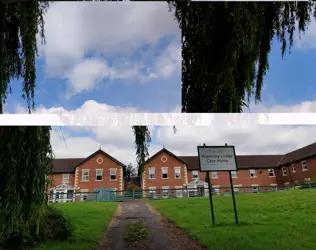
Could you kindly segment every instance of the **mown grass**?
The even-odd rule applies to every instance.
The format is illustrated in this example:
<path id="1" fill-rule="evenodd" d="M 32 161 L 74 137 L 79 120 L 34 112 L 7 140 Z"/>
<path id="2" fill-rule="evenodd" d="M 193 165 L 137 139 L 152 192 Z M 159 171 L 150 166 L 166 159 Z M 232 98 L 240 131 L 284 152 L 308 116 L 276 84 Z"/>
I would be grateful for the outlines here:
<path id="1" fill-rule="evenodd" d="M 241 195 L 235 195 L 239 220 L 239 225 L 235 224 L 232 199 L 230 196 L 219 196 L 213 198 L 216 225 L 213 228 L 210 210 L 209 199 L 207 198 L 177 199 L 150 201 L 150 203 L 167 217 L 173 221 L 181 228 L 188 232 L 189 235 L 198 240 L 209 249 L 216 250 L 279 250 L 316 249 L 316 190 L 296 190 L 294 191 Z"/>
<path id="2" fill-rule="evenodd" d="M 74 227 L 74 231 L 72 236 L 67 241 L 55 242 L 49 242 L 40 245 L 35 248 L 37 250 L 43 249 L 48 250 L 91 250 L 98 242 L 101 236 L 104 232 L 114 213 L 119 203 L 101 202 L 82 202 L 80 203 L 69 203 L 57 204 L 51 205 L 56 207 L 62 211 L 70 220 Z"/>

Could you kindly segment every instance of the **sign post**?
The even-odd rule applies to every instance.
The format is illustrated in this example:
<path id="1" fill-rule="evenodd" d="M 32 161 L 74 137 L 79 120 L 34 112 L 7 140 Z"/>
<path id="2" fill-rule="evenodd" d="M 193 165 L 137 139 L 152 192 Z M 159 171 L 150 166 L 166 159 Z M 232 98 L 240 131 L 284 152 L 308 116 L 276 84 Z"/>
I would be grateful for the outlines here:
<path id="1" fill-rule="evenodd" d="M 235 150 L 234 146 L 227 146 L 227 144 L 224 146 L 206 146 L 205 144 L 202 146 L 197 146 L 198 151 L 199 167 L 200 172 L 206 172 L 208 176 L 208 183 L 212 218 L 213 226 L 215 223 L 213 205 L 211 187 L 209 177 L 209 171 L 228 171 L 229 173 L 231 188 L 232 195 L 234 208 L 235 218 L 236 224 L 238 224 L 238 219 L 235 199 L 231 171 L 237 171 L 237 164 Z"/>

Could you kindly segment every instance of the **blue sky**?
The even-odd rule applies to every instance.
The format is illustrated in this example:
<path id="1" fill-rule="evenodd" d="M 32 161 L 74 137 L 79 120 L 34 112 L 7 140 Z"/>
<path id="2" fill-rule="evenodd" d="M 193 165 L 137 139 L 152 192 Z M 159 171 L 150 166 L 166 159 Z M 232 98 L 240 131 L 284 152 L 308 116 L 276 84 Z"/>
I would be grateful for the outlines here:
<path id="1" fill-rule="evenodd" d="M 55 113 L 66 112 L 76 114 L 92 113 L 103 116 L 107 112 L 179 112 L 181 103 L 181 57 L 180 30 L 165 2 L 129 3 L 89 3 L 57 2 L 52 4 L 45 18 L 47 45 L 39 45 L 40 55 L 36 62 L 37 74 L 35 101 L 37 112 L 46 113 Z M 262 95 L 262 103 L 255 106 L 252 102 L 250 112 L 285 112 L 314 111 L 316 86 L 313 82 L 316 57 L 316 26 L 313 22 L 310 28 L 302 40 L 296 42 L 290 54 L 286 53 L 282 60 L 281 55 L 280 44 L 274 40 L 269 58 L 270 69 L 264 80 L 264 87 Z M 126 132 L 116 132 L 93 128 L 63 128 L 67 140 L 74 148 L 66 148 L 61 138 L 60 128 L 55 128 L 54 133 L 54 147 L 61 157 L 73 156 L 78 157 L 92 152 L 102 144 L 110 153 L 117 154 L 123 147 L 130 159 L 134 151 L 131 128 L 126 128 Z M 179 136 L 174 136 L 171 128 L 166 130 L 157 127 L 151 129 L 153 137 L 153 150 L 165 145 L 187 154 L 191 149 L 182 150 L 184 141 L 176 146 L 168 140 L 182 141 Z M 21 81 L 12 81 L 13 94 L 9 96 L 5 110 L 10 113 L 25 113 L 26 102 L 21 99 Z M 118 136 L 123 144 L 118 143 L 112 135 L 116 133 L 122 133 Z M 193 137 L 183 136 L 193 139 L 194 132 L 184 129 Z M 260 149 L 262 153 L 268 151 Z M 78 144 L 82 145 L 78 150 Z"/>

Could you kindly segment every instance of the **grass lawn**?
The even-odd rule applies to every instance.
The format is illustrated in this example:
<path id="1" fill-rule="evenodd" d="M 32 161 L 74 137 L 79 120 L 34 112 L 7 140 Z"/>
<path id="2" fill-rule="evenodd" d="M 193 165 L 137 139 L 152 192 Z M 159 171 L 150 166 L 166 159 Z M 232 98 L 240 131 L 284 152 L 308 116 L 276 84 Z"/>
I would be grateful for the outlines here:
<path id="1" fill-rule="evenodd" d="M 58 242 L 50 242 L 42 244 L 35 248 L 37 250 L 41 249 L 50 250 L 91 250 L 93 246 L 97 244 L 106 227 L 110 221 L 119 203 L 101 202 L 78 202 L 74 203 L 64 203 L 56 204 L 52 205 L 63 211 L 70 219 L 74 226 L 74 232 L 72 237 L 68 241 Z"/>
<path id="2" fill-rule="evenodd" d="M 174 199 L 150 201 L 151 204 L 180 227 L 187 231 L 189 235 L 198 240 L 209 249 L 216 250 L 279 250 L 316 249 L 316 190 L 297 190 L 293 191 L 253 194 L 245 194 L 235 195 L 239 220 L 240 224 L 236 226 L 234 216 L 232 198 L 229 196 L 218 196 L 213 198 L 214 211 L 215 215 L 215 227 L 212 226 L 212 222 L 209 202 L 209 198 Z"/>

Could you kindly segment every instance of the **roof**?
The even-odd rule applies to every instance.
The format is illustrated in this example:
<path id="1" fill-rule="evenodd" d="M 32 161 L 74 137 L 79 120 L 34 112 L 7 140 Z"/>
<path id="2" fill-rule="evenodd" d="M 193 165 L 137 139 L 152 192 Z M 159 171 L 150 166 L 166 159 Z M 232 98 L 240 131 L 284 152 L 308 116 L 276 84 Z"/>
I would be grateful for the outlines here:
<path id="1" fill-rule="evenodd" d="M 280 162 L 279 165 L 280 166 L 288 164 L 302 160 L 316 155 L 316 143 L 312 143 L 314 144 L 311 144 L 293 151 L 284 155 L 284 156 Z"/>
<path id="2" fill-rule="evenodd" d="M 100 149 L 95 152 L 89 156 L 85 158 L 66 158 L 54 159 L 53 164 L 53 168 L 52 173 L 56 174 L 61 173 L 73 173 L 75 172 L 75 168 L 79 166 L 90 159 L 98 154 L 102 154 L 124 168 L 124 175 L 126 171 L 126 165 L 122 163 L 108 154 L 103 151 L 103 150 Z"/>
<path id="3" fill-rule="evenodd" d="M 83 160 L 85 159 L 83 158 L 62 158 L 60 159 L 54 159 L 53 164 L 53 168 L 52 172 L 57 174 L 58 173 L 74 173 L 75 171 L 74 165 Z"/>
<path id="4" fill-rule="evenodd" d="M 188 163 L 181 157 L 177 156 L 168 150 L 164 148 L 163 148 L 149 158 L 147 161 L 148 162 L 149 162 L 153 159 L 158 155 L 164 152 L 165 153 L 166 153 L 172 157 L 176 158 L 178 160 L 182 163 L 186 165 L 188 165 Z"/>
<path id="5" fill-rule="evenodd" d="M 265 168 L 272 168 L 276 167 L 282 158 L 283 155 L 239 155 L 241 156 L 236 156 L 238 169 L 246 169 Z M 187 161 L 187 166 L 188 170 L 198 170 L 199 168 L 198 156 L 180 156 L 186 163 Z"/>

